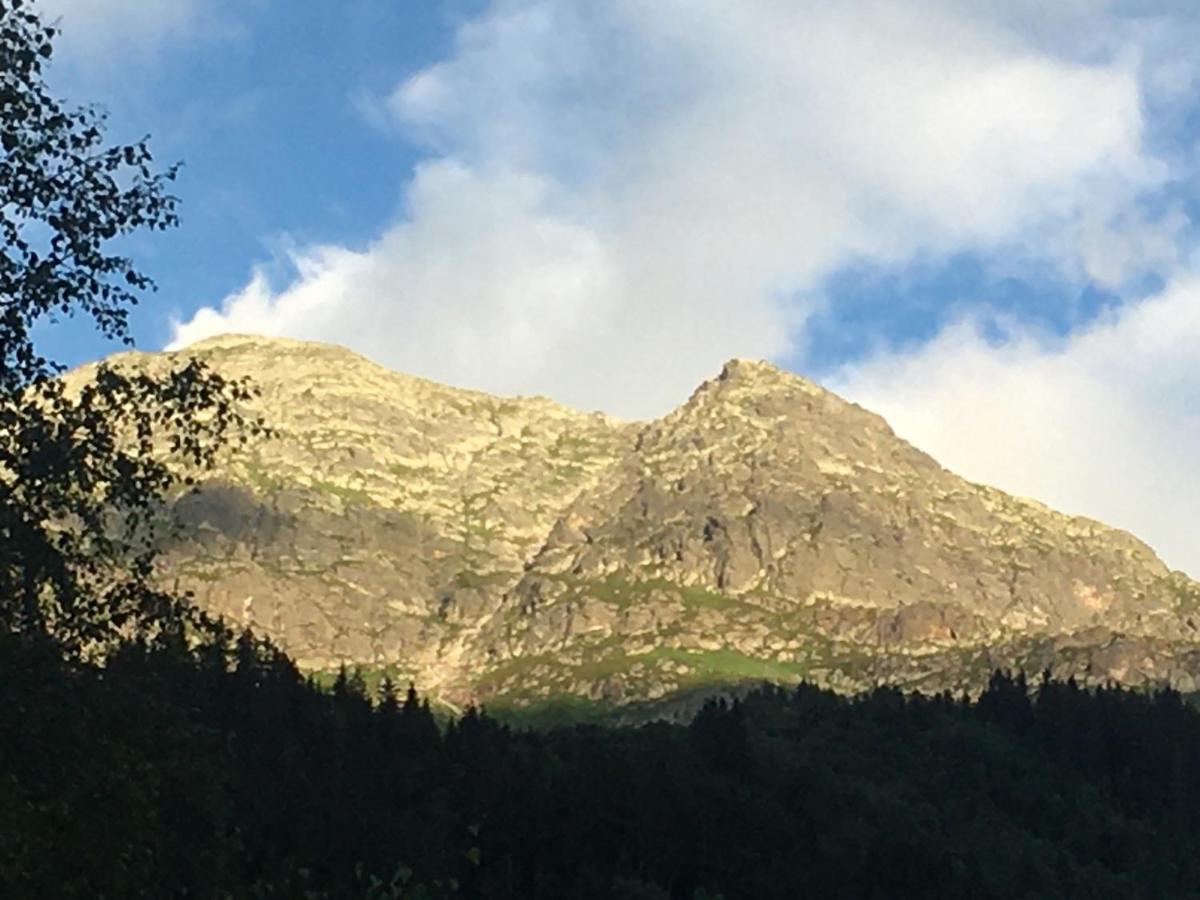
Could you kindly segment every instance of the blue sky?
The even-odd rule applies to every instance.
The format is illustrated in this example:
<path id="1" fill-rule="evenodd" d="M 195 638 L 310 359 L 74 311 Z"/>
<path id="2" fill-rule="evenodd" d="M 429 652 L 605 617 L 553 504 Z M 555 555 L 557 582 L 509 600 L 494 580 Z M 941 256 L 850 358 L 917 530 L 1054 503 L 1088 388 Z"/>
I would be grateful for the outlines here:
<path id="1" fill-rule="evenodd" d="M 158 281 L 161 290 L 135 315 L 135 339 L 146 348 L 160 347 L 171 338 L 170 315 L 182 317 L 243 285 L 252 266 L 273 263 L 287 246 L 332 241 L 362 246 L 399 213 L 404 185 L 421 153 L 416 146 L 371 124 L 356 105 L 358 99 L 380 93 L 449 50 L 455 27 L 479 3 L 383 3 L 373 0 L 293 3 L 276 0 L 238 5 L 237 10 L 178 0 L 177 12 L 164 0 L 164 13 L 145 12 L 133 3 L 115 3 L 108 14 L 92 3 L 41 4 L 47 18 L 60 18 L 64 33 L 52 77 L 60 94 L 79 102 L 98 102 L 110 112 L 110 135 L 131 141 L 149 132 L 152 150 L 162 162 L 184 162 L 176 193 L 182 198 L 183 227 L 167 236 L 135 241 L 129 250 Z M 81 327 L 58 339 L 59 353 L 79 360 L 106 351 Z"/>
<path id="2" fill-rule="evenodd" d="M 883 413 L 900 433 L 964 475 L 1128 528 L 1151 542 L 1171 564 L 1199 574 L 1200 440 L 1200 286 L 1195 271 L 1200 14 L 1184 3 L 1013 0 L 825 3 L 697 0 L 429 0 L 242 0 L 42 0 L 65 30 L 53 77 L 60 94 L 106 105 L 116 138 L 150 134 L 160 160 L 184 159 L 182 229 L 131 242 L 130 250 L 162 287 L 133 317 L 141 347 L 179 346 L 228 329 L 338 341 L 398 370 L 503 393 L 544 393 L 576 406 L 637 418 L 666 412 L 732 355 L 769 358 Z M 47 348 L 75 363 L 107 352 L 80 324 L 43 329 Z"/>

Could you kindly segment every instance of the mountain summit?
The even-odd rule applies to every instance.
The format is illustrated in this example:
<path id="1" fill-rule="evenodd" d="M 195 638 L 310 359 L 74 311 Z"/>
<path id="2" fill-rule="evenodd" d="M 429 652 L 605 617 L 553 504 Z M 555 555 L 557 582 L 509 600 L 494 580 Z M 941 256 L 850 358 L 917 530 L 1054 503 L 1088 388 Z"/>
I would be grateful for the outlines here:
<path id="1" fill-rule="evenodd" d="M 200 604 L 277 641 L 309 670 L 328 670 L 345 662 L 387 671 L 445 699 L 526 702 L 568 694 L 616 702 L 658 698 L 689 688 L 749 679 L 806 680 L 848 691 L 884 682 L 926 690 L 975 689 L 997 665 L 1075 675 L 1082 680 L 1197 687 L 1200 585 L 1165 567 L 1146 544 L 1119 530 L 964 480 L 896 436 L 881 417 L 768 363 L 734 359 L 670 415 L 635 424 L 564 408 L 544 398 L 502 398 L 397 374 L 339 347 L 287 340 L 228 335 L 187 348 L 226 376 L 251 375 L 263 392 L 254 407 L 275 434 L 225 457 L 218 475 L 173 505 L 183 535 L 164 556 L 163 581 L 193 591 Z M 173 354 L 124 354 L 119 364 L 154 367 Z"/>

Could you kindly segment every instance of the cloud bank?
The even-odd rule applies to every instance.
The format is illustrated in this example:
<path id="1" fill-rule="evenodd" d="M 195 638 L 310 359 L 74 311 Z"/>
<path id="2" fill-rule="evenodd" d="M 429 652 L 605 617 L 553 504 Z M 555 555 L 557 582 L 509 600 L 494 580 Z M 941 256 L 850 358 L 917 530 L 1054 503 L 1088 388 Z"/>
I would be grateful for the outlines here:
<path id="1" fill-rule="evenodd" d="M 1027 244 L 1077 228 L 1085 215 L 1107 222 L 1129 194 L 1161 178 L 1160 166 L 1142 150 L 1138 84 L 1131 65 L 1119 60 L 1085 63 L 1039 51 L 999 21 L 929 4 L 827 4 L 679 2 L 505 2 L 460 29 L 453 56 L 408 78 L 385 102 L 401 129 L 425 143 L 430 155 L 407 186 L 406 215 L 366 248 L 313 247 L 295 251 L 296 280 L 272 286 L 262 277 L 176 328 L 176 345 L 230 329 L 340 341 L 394 367 L 490 390 L 549 393 L 566 402 L 636 417 L 663 412 L 731 355 L 781 357 L 789 352 L 823 278 L 851 258 L 901 261 L 911 254 L 998 244 Z"/>
<path id="2" fill-rule="evenodd" d="M 367 106 L 427 152 L 405 189 L 405 213 L 369 245 L 300 247 L 289 255 L 295 277 L 278 284 L 258 270 L 244 287 L 174 326 L 173 347 L 229 330 L 337 341 L 401 371 L 504 393 L 544 393 L 576 406 L 640 418 L 667 411 L 731 355 L 791 359 L 802 345 L 805 319 L 825 302 L 824 280 L 851 261 L 888 265 L 967 250 L 1048 264 L 1070 277 L 1118 289 L 1151 271 L 1177 271 L 1186 215 L 1167 203 L 1149 213 L 1141 201 L 1170 183 L 1173 161 L 1153 145 L 1146 110 L 1174 109 L 1195 79 L 1180 54 L 1150 52 L 1180 39 L 1170 20 L 1146 14 L 1117 26 L 1101 3 L 862 2 L 851 5 L 788 2 L 501 0 L 458 30 L 453 53 Z M 1182 399 L 1195 380 L 1182 355 L 1172 356 L 1174 400 L 1161 401 L 1156 362 L 1173 329 L 1136 323 L 1186 311 L 1195 293 L 1187 281 L 1153 303 L 1054 347 L 1018 330 L 997 347 L 960 324 L 911 357 L 881 356 L 841 373 L 842 390 L 891 417 L 900 431 L 965 473 L 1133 528 L 1200 573 L 1200 552 L 1184 547 L 1189 523 L 1151 514 L 1174 493 L 1165 472 L 1199 483 L 1171 453 L 1200 445 Z M 1154 472 L 1120 489 L 1114 476 Z"/>
<path id="3" fill-rule="evenodd" d="M 885 416 L 900 435 L 927 450 L 949 468 L 969 478 L 995 484 L 1069 512 L 1084 514 L 1118 525 L 1151 542 L 1168 563 L 1200 575 L 1200 554 L 1195 511 L 1200 508 L 1200 479 L 1197 462 L 1200 443 L 1200 279 L 1181 280 L 1160 295 L 1120 311 L 1065 339 L 1052 340 L 1014 328 L 1002 344 L 988 343 L 973 322 L 959 322 L 914 354 L 883 354 L 842 372 L 831 386 Z"/>

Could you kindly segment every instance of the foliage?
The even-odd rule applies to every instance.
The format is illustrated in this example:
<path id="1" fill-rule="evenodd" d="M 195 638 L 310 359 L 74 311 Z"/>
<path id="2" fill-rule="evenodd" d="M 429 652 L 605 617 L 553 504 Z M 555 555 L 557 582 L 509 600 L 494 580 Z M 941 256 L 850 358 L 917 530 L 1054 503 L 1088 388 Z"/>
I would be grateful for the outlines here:
<path id="1" fill-rule="evenodd" d="M 0 629 L 53 639 L 67 653 L 102 652 L 124 639 L 150 636 L 179 625 L 187 605 L 151 587 L 155 526 L 162 518 L 162 503 L 174 483 L 171 464 L 210 465 L 217 447 L 232 433 L 250 438 L 257 429 L 235 411 L 250 390 L 246 384 L 225 380 L 194 359 L 158 376 L 101 364 L 88 384 L 71 388 L 60 377 L 63 367 L 39 354 L 32 335 L 39 321 L 89 315 L 102 335 L 129 344 L 128 309 L 154 283 L 126 257 L 110 250 L 110 243 L 139 229 L 162 230 L 177 224 L 176 200 L 167 190 L 177 168 L 155 174 L 146 140 L 130 145 L 105 145 L 103 114 L 94 108 L 68 109 L 49 94 L 43 70 L 51 58 L 56 29 L 43 23 L 26 0 L 0 0 Z"/>
<path id="2" fill-rule="evenodd" d="M 30 329 L 38 319 L 50 313 L 90 315 L 104 336 L 128 342 L 128 307 L 137 302 L 137 291 L 152 287 L 152 281 L 135 268 L 131 260 L 106 249 L 110 241 L 140 228 L 159 230 L 177 225 L 176 199 L 165 191 L 178 172 L 174 167 L 156 175 L 150 168 L 152 158 L 146 142 L 106 147 L 103 142 L 104 115 L 94 107 L 68 109 L 51 96 L 44 81 L 44 69 L 52 55 L 55 28 L 44 24 L 26 0 L 0 0 L 0 240 L 0 295 L 4 300 L 0 321 L 0 386 L 10 393 L 55 371 L 55 365 L 36 353 Z"/>

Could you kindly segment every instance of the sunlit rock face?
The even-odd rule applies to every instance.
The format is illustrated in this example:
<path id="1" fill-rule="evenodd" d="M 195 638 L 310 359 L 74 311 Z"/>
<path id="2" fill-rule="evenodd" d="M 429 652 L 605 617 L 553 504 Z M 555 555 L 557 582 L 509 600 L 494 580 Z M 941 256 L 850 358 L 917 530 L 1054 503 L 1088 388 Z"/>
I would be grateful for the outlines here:
<path id="1" fill-rule="evenodd" d="M 173 504 L 181 531 L 163 557 L 162 580 L 194 593 L 198 603 L 279 642 L 307 669 L 324 670 L 346 663 L 386 670 L 452 702 L 504 699 L 521 703 L 562 693 L 615 702 L 660 698 L 680 690 L 739 680 L 808 680 L 846 691 L 886 682 L 932 691 L 974 689 L 996 665 L 1132 684 L 1170 683 L 1189 691 L 1200 668 L 1200 585 L 1166 568 L 1146 545 L 1124 532 L 963 480 L 896 436 L 884 420 L 802 378 L 765 363 L 735 359 L 673 412 L 653 422 L 627 423 L 562 407 L 544 398 L 501 398 L 394 373 L 337 346 L 230 335 L 188 348 L 228 377 L 251 376 L 262 392 L 247 411 L 264 418 L 273 435 L 225 453 L 214 476 Z M 118 363 L 159 368 L 181 354 L 120 354 Z"/>

